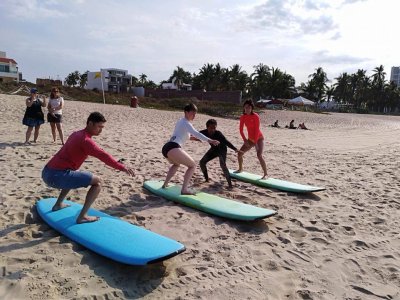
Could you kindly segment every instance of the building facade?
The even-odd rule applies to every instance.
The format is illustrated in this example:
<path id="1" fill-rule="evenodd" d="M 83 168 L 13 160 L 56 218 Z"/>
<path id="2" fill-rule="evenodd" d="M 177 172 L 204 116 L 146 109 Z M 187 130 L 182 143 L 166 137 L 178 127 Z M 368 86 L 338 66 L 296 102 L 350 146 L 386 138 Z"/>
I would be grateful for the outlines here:
<path id="1" fill-rule="evenodd" d="M 393 67 L 392 66 L 391 71 L 390 81 L 395 83 L 399 88 L 400 86 L 400 67 Z"/>
<path id="2" fill-rule="evenodd" d="M 0 82 L 19 82 L 20 78 L 20 76 L 18 70 L 17 62 L 13 59 L 9 58 L 6 57 L 6 52 L 0 51 Z"/>
<path id="3" fill-rule="evenodd" d="M 88 72 L 87 83 L 85 89 L 93 90 L 94 89 L 101 90 L 118 93 L 129 92 L 132 86 L 132 75 L 128 74 L 127 70 L 118 69 L 114 68 L 109 68 L 107 69 L 100 69 L 100 72 Z"/>

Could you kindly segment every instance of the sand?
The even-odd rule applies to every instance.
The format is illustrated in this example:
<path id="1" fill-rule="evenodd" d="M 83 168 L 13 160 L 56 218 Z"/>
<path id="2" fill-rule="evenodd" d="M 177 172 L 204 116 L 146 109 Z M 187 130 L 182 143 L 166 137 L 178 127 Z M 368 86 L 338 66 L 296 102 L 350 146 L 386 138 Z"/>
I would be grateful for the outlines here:
<path id="1" fill-rule="evenodd" d="M 139 108 L 68 101 L 64 110 L 64 130 L 66 135 L 84 127 L 88 113 L 99 110 L 109 119 L 101 136 L 94 138 L 99 145 L 117 158 L 125 158 L 127 163 L 136 170 L 136 176 L 131 178 L 106 166 L 94 158 L 89 158 L 81 168 L 102 176 L 105 185 L 93 207 L 183 243 L 187 249 L 184 253 L 158 264 L 143 267 L 123 265 L 93 253 L 53 230 L 40 219 L 35 210 L 35 200 L 57 196 L 58 192 L 46 186 L 40 179 L 41 169 L 61 145 L 52 143 L 49 123 L 42 126 L 38 143 L 30 146 L 23 145 L 26 128 L 21 122 L 24 111 L 24 97 L 0 94 L 0 299 L 378 299 L 400 299 L 400 212 L 400 117 L 350 114 L 321 114 L 287 111 L 264 111 L 260 113 L 263 132 L 267 140 L 264 153 L 271 177 L 326 187 L 325 191 L 312 194 L 300 195 L 257 187 L 234 180 L 234 190 L 229 190 L 216 160 L 209 163 L 210 182 L 205 184 L 198 167 L 193 178 L 194 188 L 254 205 L 277 210 L 279 214 L 268 219 L 249 223 L 228 220 L 173 203 L 151 194 L 142 188 L 144 180 L 165 178 L 168 165 L 159 150 L 171 134 L 175 123 L 182 113 Z M 217 118 L 218 127 L 234 145 L 241 145 L 237 120 Z M 206 143 L 188 142 L 184 148 L 198 161 L 209 147 Z M 312 131 L 268 128 L 277 118 L 282 126 L 294 119 L 296 124 L 304 122 Z M 246 171 L 262 174 L 254 150 L 245 155 Z M 203 129 L 209 116 L 198 114 L 193 123 L 197 129 Z M 81 203 L 87 189 L 72 191 L 68 198 Z M 236 169 L 235 153 L 229 149 L 227 165 Z M 172 182 L 182 182 L 184 168 L 181 168 Z"/>

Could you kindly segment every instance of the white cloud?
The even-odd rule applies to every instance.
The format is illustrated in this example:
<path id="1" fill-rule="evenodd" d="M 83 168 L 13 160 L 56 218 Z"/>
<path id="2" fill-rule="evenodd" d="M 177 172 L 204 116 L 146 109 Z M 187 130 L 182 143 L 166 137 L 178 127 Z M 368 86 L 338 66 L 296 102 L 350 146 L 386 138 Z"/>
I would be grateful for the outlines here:
<path id="1" fill-rule="evenodd" d="M 72 1 L 50 0 L 1 0 L 0 5 L 0 19 L 7 25 L 0 27 L 2 46 L 9 56 L 16 59 L 25 77 L 32 81 L 37 77 L 59 76 L 63 78 L 74 70 L 83 71 L 108 67 L 127 69 L 136 76 L 143 72 L 156 82 L 167 79 L 178 65 L 191 72 L 196 72 L 206 63 L 219 63 L 226 68 L 237 63 L 250 74 L 254 66 L 261 62 L 288 72 L 296 78 L 297 84 L 305 80 L 320 64 L 328 74 L 336 74 L 348 69 L 371 68 L 383 64 L 388 73 L 392 65 L 399 65 L 398 55 L 392 49 L 397 49 L 397 0 L 386 0 L 385 4 L 372 0 L 347 1 L 277 0 L 219 1 L 212 0 L 196 1 L 192 0 L 182 1 L 139 1 L 121 0 L 113 3 L 103 0 L 78 0 Z"/>

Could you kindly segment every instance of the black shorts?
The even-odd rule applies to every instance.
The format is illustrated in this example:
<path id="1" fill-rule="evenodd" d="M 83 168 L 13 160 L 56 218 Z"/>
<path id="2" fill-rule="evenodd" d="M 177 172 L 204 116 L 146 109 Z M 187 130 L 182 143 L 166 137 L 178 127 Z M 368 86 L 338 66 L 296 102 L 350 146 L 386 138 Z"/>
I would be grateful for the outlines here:
<path id="1" fill-rule="evenodd" d="M 168 156 L 167 156 L 169 151 L 175 148 L 181 148 L 181 147 L 178 143 L 172 142 L 168 142 L 163 146 L 162 151 L 162 153 L 165 158 L 168 158 Z"/>
<path id="2" fill-rule="evenodd" d="M 47 115 L 47 121 L 53 123 L 62 123 L 62 115 L 60 114 L 55 114 L 53 115 L 49 113 Z"/>

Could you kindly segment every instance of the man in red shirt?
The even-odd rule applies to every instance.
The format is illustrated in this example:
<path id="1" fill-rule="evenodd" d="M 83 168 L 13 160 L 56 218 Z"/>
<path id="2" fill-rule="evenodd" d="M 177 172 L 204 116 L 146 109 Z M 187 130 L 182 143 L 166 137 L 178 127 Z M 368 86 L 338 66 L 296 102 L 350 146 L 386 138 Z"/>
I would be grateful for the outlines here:
<path id="1" fill-rule="evenodd" d="M 102 114 L 98 112 L 93 112 L 88 116 L 86 128 L 75 132 L 70 136 L 65 144 L 54 156 L 47 164 L 42 171 L 42 178 L 46 184 L 51 187 L 61 189 L 60 194 L 53 208 L 53 212 L 68 206 L 62 202 L 71 189 L 91 186 L 86 196 L 84 205 L 77 219 L 77 223 L 93 222 L 98 220 L 98 217 L 88 216 L 87 212 L 92 204 L 100 193 L 102 181 L 101 178 L 86 171 L 77 171 L 88 156 L 94 156 L 109 166 L 126 173 L 131 176 L 135 175 L 134 171 L 115 160 L 112 156 L 103 150 L 93 141 L 92 136 L 99 136 L 104 127 L 106 120 Z"/>

